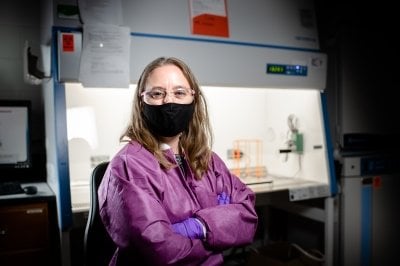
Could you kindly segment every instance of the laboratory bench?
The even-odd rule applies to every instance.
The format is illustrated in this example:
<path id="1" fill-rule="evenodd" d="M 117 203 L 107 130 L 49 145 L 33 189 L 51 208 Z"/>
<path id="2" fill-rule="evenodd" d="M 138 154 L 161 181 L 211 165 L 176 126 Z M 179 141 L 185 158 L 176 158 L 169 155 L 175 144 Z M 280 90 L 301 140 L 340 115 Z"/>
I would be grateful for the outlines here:
<path id="1" fill-rule="evenodd" d="M 247 185 L 256 193 L 256 206 L 260 221 L 259 227 L 262 227 L 265 235 L 263 238 L 264 243 L 279 241 L 285 241 L 297 244 L 306 249 L 318 249 L 324 256 L 324 261 L 323 265 L 328 266 L 336 265 L 337 243 L 337 218 L 336 197 L 330 195 L 330 186 L 324 183 L 316 182 L 299 178 L 290 178 L 271 176 L 267 176 L 267 182 L 255 182 Z"/>
<path id="2" fill-rule="evenodd" d="M 22 187 L 29 186 L 36 186 L 37 190 L 36 194 L 29 195 L 25 193 L 0 196 L 0 260 L 2 266 L 38 265 L 42 266 L 51 265 L 61 265 L 60 234 L 58 225 L 56 196 L 46 182 L 37 182 L 33 183 L 21 183 Z"/>
<path id="3" fill-rule="evenodd" d="M 318 245 L 318 249 L 325 255 L 325 261 L 324 265 L 328 266 L 335 265 L 337 220 L 336 209 L 336 199 L 330 196 L 330 188 L 327 184 L 303 179 L 269 176 L 265 178 L 241 178 L 256 194 L 256 209 L 260 218 L 259 229 L 255 241 L 266 243 L 277 239 L 282 240 L 282 235 L 290 242 L 290 237 L 285 230 L 299 230 L 293 235 L 306 234 L 305 238 L 315 240 L 304 245 Z M 88 184 L 75 184 L 71 186 L 74 229 L 70 231 L 71 243 L 75 243 L 72 248 L 71 253 L 76 255 L 71 261 L 77 261 L 81 256 L 79 247 L 83 235 L 90 204 L 89 200 L 89 188 Z M 277 229 L 284 232 L 280 236 Z M 298 225 L 303 226 L 299 228 L 294 228 Z M 298 224 L 293 224 L 295 220 Z"/>

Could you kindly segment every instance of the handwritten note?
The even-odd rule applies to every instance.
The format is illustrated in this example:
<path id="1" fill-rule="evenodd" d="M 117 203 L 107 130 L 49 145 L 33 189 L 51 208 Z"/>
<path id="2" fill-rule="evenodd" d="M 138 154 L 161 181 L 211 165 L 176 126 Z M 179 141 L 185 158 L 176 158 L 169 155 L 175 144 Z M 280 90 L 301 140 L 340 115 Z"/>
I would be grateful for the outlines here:
<path id="1" fill-rule="evenodd" d="M 130 49 L 130 29 L 126 27 L 96 23 L 98 24 L 86 25 L 83 26 L 83 46 L 81 58 L 79 79 L 83 86 L 88 87 L 115 87 L 128 88 L 130 80 L 129 77 L 130 69 L 129 65 Z"/>

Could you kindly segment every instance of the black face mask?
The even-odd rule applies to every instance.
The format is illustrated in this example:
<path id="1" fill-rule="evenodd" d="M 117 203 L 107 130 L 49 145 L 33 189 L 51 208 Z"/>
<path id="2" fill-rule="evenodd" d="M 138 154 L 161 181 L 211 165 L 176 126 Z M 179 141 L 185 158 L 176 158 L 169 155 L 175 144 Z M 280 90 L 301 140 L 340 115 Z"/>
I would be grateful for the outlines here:
<path id="1" fill-rule="evenodd" d="M 165 137 L 170 137 L 175 136 L 187 129 L 194 112 L 194 104 L 183 104 L 169 103 L 161 105 L 151 105 L 144 103 L 143 114 L 147 125 L 151 132 L 157 135 Z"/>

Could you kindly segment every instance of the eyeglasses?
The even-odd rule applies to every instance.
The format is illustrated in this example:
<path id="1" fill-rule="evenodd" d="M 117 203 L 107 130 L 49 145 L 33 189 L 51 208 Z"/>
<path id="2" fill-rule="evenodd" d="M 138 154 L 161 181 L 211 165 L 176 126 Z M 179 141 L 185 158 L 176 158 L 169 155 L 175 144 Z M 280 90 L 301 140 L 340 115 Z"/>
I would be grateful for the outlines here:
<path id="1" fill-rule="evenodd" d="M 177 87 L 173 88 L 171 92 L 167 92 L 166 89 L 159 87 L 154 87 L 149 91 L 142 92 L 142 96 L 144 95 L 148 97 L 149 100 L 156 101 L 164 100 L 168 93 L 169 96 L 181 101 L 188 99 L 195 94 L 193 89 L 182 87 Z"/>

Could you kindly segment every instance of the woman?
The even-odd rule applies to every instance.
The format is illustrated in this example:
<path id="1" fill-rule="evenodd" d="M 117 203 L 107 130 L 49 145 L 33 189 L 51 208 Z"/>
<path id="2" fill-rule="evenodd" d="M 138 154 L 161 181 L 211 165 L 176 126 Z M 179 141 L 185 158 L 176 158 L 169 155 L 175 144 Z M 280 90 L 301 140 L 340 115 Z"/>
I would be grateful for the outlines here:
<path id="1" fill-rule="evenodd" d="M 212 138 L 205 99 L 193 74 L 185 63 L 175 58 L 158 58 L 149 64 L 144 70 L 139 80 L 134 98 L 131 119 L 127 128 L 121 137 L 121 141 L 128 140 L 127 144 L 119 151 L 111 161 L 99 189 L 100 214 L 107 230 L 118 247 L 109 265 L 221 265 L 223 261 L 222 251 L 228 248 L 250 244 L 255 234 L 258 219 L 255 210 L 255 194 L 235 176 L 231 174 L 222 160 L 211 150 Z"/>

